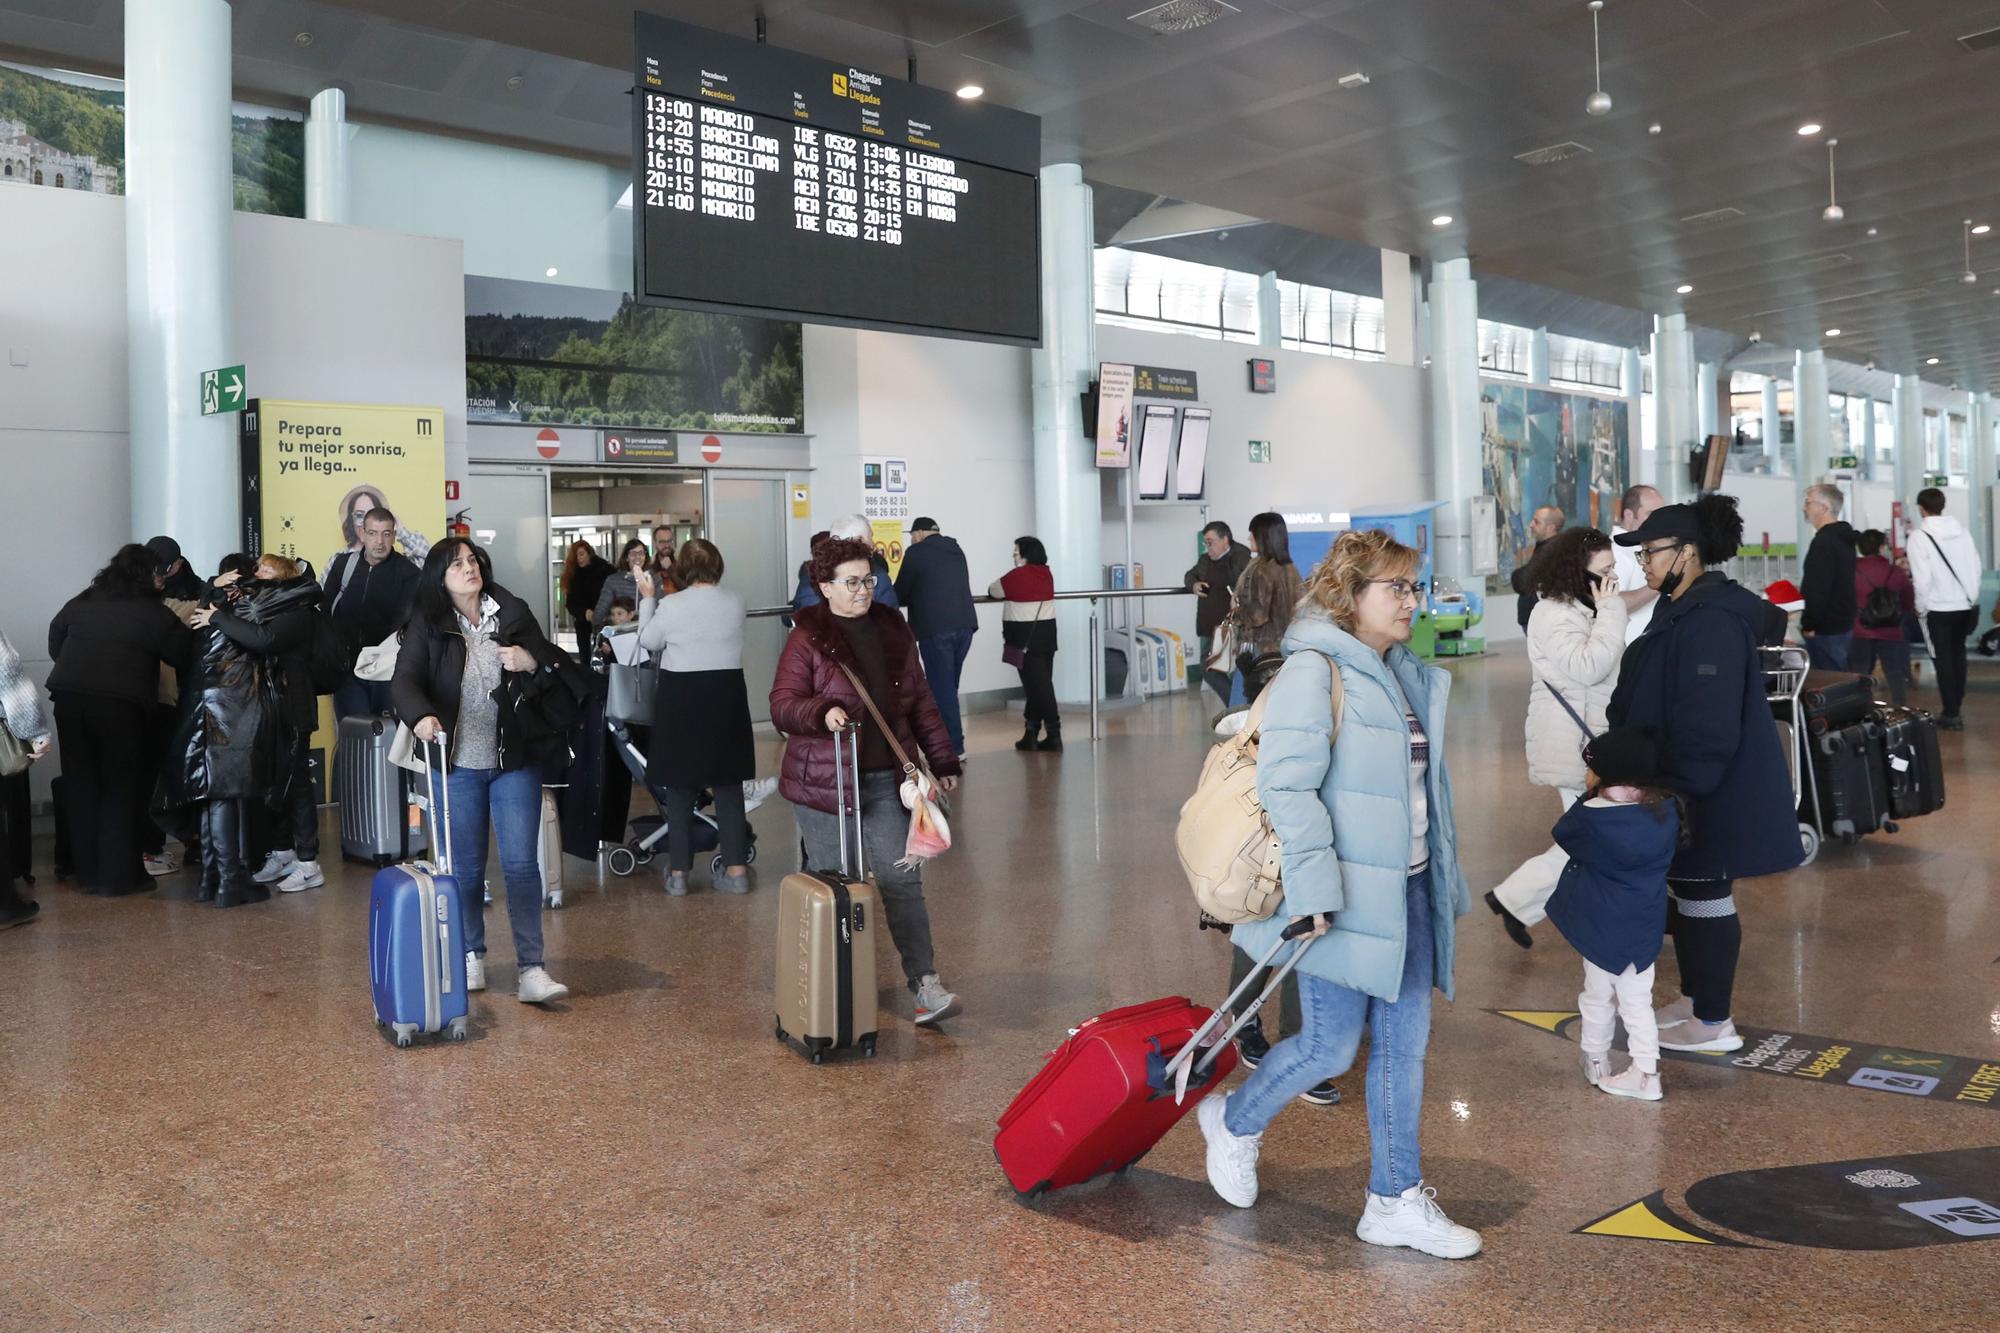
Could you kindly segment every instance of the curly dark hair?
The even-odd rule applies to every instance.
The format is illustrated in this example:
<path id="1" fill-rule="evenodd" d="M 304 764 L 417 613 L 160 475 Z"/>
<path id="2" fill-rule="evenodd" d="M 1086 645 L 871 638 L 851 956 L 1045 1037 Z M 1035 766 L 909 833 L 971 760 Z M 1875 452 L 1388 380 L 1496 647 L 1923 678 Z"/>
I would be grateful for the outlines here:
<path id="1" fill-rule="evenodd" d="M 88 590 L 91 595 L 99 597 L 125 597 L 157 599 L 160 595 L 155 583 L 156 563 L 152 554 L 145 546 L 135 543 L 122 546 L 94 577 Z"/>
<path id="2" fill-rule="evenodd" d="M 1736 557 L 1742 544 L 1744 523 L 1739 511 L 1737 497 L 1719 493 L 1701 495 L 1693 504 L 1701 533 L 1697 546 L 1700 559 L 1706 568 L 1715 568 Z"/>
<path id="3" fill-rule="evenodd" d="M 1594 607 L 1589 563 L 1596 554 L 1611 549 L 1610 537 L 1597 529 L 1586 527 L 1566 528 L 1546 542 L 1535 556 L 1530 567 L 1528 582 L 1531 591 L 1545 598 Z"/>
<path id="4" fill-rule="evenodd" d="M 867 563 L 873 569 L 874 549 L 866 543 L 855 539 L 829 538 L 813 547 L 807 570 L 808 578 L 815 586 L 833 581 L 838 566 L 855 561 Z"/>

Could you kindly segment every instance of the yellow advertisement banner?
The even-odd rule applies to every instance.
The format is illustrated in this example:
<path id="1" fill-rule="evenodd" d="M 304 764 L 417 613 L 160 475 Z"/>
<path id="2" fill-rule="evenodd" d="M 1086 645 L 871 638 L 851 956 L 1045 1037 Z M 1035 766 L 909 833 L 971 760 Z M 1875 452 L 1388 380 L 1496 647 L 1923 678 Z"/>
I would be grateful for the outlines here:
<path id="1" fill-rule="evenodd" d="M 905 548 L 905 541 L 901 519 L 871 519 L 871 527 L 875 549 L 886 559 L 891 581 L 899 574 Z"/>
<path id="2" fill-rule="evenodd" d="M 424 547 L 445 537 L 443 413 L 442 408 L 293 402 L 254 399 L 242 415 L 245 548 L 251 555 L 269 551 L 309 561 L 321 579 L 338 553 L 359 549 L 358 529 L 367 510 L 378 505 L 394 512 L 401 531 L 421 536 Z"/>

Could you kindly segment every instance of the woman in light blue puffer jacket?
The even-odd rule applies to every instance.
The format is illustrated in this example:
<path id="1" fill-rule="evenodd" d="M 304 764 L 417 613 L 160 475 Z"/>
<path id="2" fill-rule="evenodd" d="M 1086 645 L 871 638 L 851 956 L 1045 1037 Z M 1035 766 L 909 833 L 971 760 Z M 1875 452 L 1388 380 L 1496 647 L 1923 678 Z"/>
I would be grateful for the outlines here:
<path id="1" fill-rule="evenodd" d="M 1406 646 L 1422 595 L 1419 554 L 1380 531 L 1343 533 L 1311 578 L 1282 647 L 1288 660 L 1273 684 L 1262 725 L 1258 765 L 1259 796 L 1282 843 L 1283 900 L 1274 918 L 1235 926 L 1233 944 L 1260 959 L 1292 922 L 1304 921 L 1315 936 L 1298 967 L 1303 1024 L 1299 1033 L 1273 1047 L 1250 1078 L 1229 1097 L 1207 1097 L 1197 1108 L 1211 1182 L 1226 1201 L 1248 1208 L 1257 1195 L 1256 1163 L 1262 1132 L 1286 1102 L 1352 1066 L 1364 1027 L 1371 1035 L 1366 1091 L 1372 1150 L 1371 1179 L 1357 1235 L 1366 1242 L 1459 1259 L 1479 1252 L 1479 1235 L 1447 1219 L 1419 1171 L 1418 1133 L 1433 985 L 1451 997 L 1456 919 L 1470 909 L 1470 893 L 1458 866 L 1450 784 L 1442 746 L 1449 674 L 1423 665 Z M 1337 666 L 1342 694 L 1336 723 L 1332 672 Z"/>

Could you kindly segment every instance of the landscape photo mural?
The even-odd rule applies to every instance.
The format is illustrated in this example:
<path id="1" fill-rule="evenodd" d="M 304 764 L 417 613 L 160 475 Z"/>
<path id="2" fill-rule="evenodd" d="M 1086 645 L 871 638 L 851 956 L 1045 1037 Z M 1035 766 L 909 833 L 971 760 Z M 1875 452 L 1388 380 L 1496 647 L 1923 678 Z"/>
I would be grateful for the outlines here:
<path id="1" fill-rule="evenodd" d="M 1568 525 L 1588 525 L 1608 532 L 1617 517 L 1617 501 L 1629 482 L 1629 410 L 1626 400 L 1578 392 L 1573 393 L 1496 380 L 1482 381 L 1483 487 L 1495 499 L 1500 575 L 1504 578 L 1526 562 L 1534 546 L 1527 527 L 1536 508 L 1551 504 L 1563 509 Z"/>

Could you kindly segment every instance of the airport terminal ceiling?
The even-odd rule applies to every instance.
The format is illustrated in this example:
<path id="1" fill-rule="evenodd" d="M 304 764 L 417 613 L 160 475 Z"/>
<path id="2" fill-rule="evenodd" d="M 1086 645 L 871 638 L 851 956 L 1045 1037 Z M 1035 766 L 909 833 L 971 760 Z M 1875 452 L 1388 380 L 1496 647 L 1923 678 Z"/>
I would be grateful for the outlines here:
<path id="1" fill-rule="evenodd" d="M 1650 312 L 1685 308 L 1692 323 L 1808 348 L 1836 325 L 1835 356 L 1910 371 L 1937 355 L 1930 375 L 1977 389 L 2000 383 L 2000 232 L 1973 240 L 1974 283 L 1963 283 L 1962 221 L 1988 221 L 1985 188 L 2000 167 L 2000 134 L 1989 111 L 2000 48 L 1976 37 L 2000 26 L 2000 4 L 1938 0 L 1610 0 L 1603 11 L 1603 85 L 1614 105 L 1603 118 L 1584 113 L 1592 81 L 1589 15 L 1581 0 L 1185 0 L 1173 10 L 1214 12 L 1214 22 L 1164 35 L 1144 25 L 1142 0 L 685 0 L 644 9 L 743 35 L 765 14 L 772 43 L 900 78 L 914 56 L 920 82 L 942 88 L 977 81 L 991 100 L 1043 117 L 1046 160 L 1079 159 L 1092 180 L 1157 195 L 1217 204 L 1307 231 L 1440 259 L 1470 254 L 1476 271 Z M 243 0 L 235 6 L 239 89 L 301 99 L 332 82 L 349 88 L 351 115 L 448 129 L 621 161 L 628 155 L 631 0 L 490 0 L 429 6 L 419 31 L 402 0 Z M 43 6 L 0 6 L 0 49 L 108 70 L 120 61 L 122 6 L 100 0 L 51 19 Z M 1837 139 L 1842 222 L 1827 224 L 1827 139 Z M 1539 149 L 1562 159 L 1537 167 L 1519 160 Z"/>

